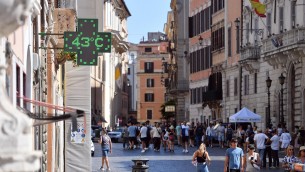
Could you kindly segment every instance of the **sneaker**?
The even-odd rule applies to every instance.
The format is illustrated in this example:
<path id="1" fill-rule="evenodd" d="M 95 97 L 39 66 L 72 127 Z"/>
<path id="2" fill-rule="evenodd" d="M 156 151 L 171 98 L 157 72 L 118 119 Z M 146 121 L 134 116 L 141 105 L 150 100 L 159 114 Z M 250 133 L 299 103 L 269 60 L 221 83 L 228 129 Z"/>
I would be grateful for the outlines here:
<path id="1" fill-rule="evenodd" d="M 146 150 L 142 150 L 141 153 L 144 153 L 145 151 Z"/>
<path id="2" fill-rule="evenodd" d="M 185 150 L 184 148 L 182 152 L 183 152 L 184 154 Z"/>
<path id="3" fill-rule="evenodd" d="M 148 148 L 144 148 L 144 150 L 148 150 Z"/>
<path id="4" fill-rule="evenodd" d="M 269 168 L 273 169 L 277 167 L 272 166 Z"/>
<path id="5" fill-rule="evenodd" d="M 112 170 L 110 169 L 109 167 L 107 170 L 108 172 Z"/>
<path id="6" fill-rule="evenodd" d="M 185 149 L 185 153 L 188 153 L 190 151 L 186 150 Z"/>
<path id="7" fill-rule="evenodd" d="M 101 171 L 105 171 L 105 170 L 101 165 L 100 169 Z"/>

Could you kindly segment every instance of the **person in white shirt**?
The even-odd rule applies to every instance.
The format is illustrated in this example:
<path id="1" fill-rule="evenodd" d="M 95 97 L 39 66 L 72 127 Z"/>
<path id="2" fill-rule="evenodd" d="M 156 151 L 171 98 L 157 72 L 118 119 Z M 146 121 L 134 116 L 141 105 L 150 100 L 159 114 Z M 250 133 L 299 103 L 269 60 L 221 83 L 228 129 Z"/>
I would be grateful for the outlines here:
<path id="1" fill-rule="evenodd" d="M 206 131 L 206 135 L 208 139 L 208 143 L 210 147 L 213 147 L 213 143 L 212 128 L 212 124 L 211 124 L 207 127 Z"/>
<path id="2" fill-rule="evenodd" d="M 220 121 L 218 128 L 217 126 L 217 130 L 218 134 L 219 147 L 224 148 L 225 133 L 225 128 Z"/>
<path id="3" fill-rule="evenodd" d="M 154 127 L 153 126 L 151 133 L 152 131 L 153 143 L 154 147 L 154 151 L 158 151 L 159 153 L 160 149 L 161 139 L 162 129 L 160 128 L 160 124 L 158 123 L 156 123 Z"/>
<path id="4" fill-rule="evenodd" d="M 278 154 L 279 148 L 279 140 L 280 140 L 279 136 L 278 136 L 276 131 L 272 131 L 271 134 L 272 132 L 272 136 L 270 140 L 271 140 L 271 151 L 273 166 L 270 168 L 278 168 L 279 166 L 279 158 Z"/>
<path id="5" fill-rule="evenodd" d="M 265 144 L 266 138 L 268 142 L 269 138 L 268 137 L 266 134 L 262 133 L 262 131 L 260 128 L 257 133 L 256 135 L 255 133 L 254 140 L 255 144 L 260 157 L 261 157 L 261 165 L 264 167 L 266 167 L 266 164 L 263 163 L 266 162 L 266 156 L 264 156 L 265 148 L 266 148 Z"/>
<path id="6" fill-rule="evenodd" d="M 283 132 L 280 137 L 281 147 L 281 148 L 286 150 L 286 149 L 290 144 L 292 138 L 291 137 L 290 133 L 284 128 L 283 127 Z"/>
<path id="7" fill-rule="evenodd" d="M 181 126 L 182 130 L 182 141 L 183 151 L 184 153 L 188 153 L 188 149 L 186 148 L 188 148 L 189 132 L 189 125 L 191 124 L 187 123 L 183 123 L 185 124 Z"/>
<path id="8" fill-rule="evenodd" d="M 147 130 L 146 123 L 143 123 L 141 128 L 140 131 L 139 135 L 140 135 L 142 146 L 142 151 L 140 152 L 144 153 L 148 148 L 146 146 L 147 134 Z"/>

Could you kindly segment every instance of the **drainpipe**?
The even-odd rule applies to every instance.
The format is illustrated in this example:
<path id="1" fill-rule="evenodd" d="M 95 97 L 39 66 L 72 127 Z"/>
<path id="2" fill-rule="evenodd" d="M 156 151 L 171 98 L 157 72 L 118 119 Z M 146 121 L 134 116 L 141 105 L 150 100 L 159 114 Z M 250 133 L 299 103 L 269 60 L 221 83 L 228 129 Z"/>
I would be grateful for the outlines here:
<path id="1" fill-rule="evenodd" d="M 240 72 L 239 70 L 240 76 L 239 75 L 240 79 L 240 85 L 239 89 L 240 87 L 239 102 L 239 108 L 241 111 L 242 107 L 242 78 L 243 74 L 242 76 L 243 70 L 241 65 L 240 67 Z M 241 13 L 240 17 L 241 15 L 240 19 L 241 18 L 240 22 L 241 20 L 240 29 L 241 33 L 239 34 L 241 35 L 240 38 L 240 43 L 242 46 L 243 40 L 243 0 L 241 0 Z M 240 56 L 241 58 L 241 54 L 240 52 Z"/>

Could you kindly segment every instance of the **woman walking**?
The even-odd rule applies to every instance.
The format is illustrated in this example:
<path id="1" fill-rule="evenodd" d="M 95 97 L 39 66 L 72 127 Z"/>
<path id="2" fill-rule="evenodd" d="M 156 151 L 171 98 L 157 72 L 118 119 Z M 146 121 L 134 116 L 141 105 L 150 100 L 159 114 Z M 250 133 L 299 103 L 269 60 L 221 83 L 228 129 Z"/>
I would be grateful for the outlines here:
<path id="1" fill-rule="evenodd" d="M 101 132 L 101 136 L 99 142 L 101 144 L 102 152 L 102 165 L 100 169 L 103 171 L 105 171 L 104 167 L 104 163 L 106 163 L 107 169 L 109 172 L 110 170 L 108 156 L 108 154 L 112 152 L 112 144 L 111 139 L 107 134 L 106 130 L 103 128 Z"/>
<path id="2" fill-rule="evenodd" d="M 260 158 L 258 153 L 254 152 L 255 150 L 255 149 L 254 145 L 250 144 L 248 147 L 248 153 L 246 155 L 246 165 L 245 169 L 246 168 L 245 172 L 256 172 L 260 170 Z"/>
<path id="3" fill-rule="evenodd" d="M 211 161 L 211 160 L 208 153 L 206 149 L 206 147 L 204 143 L 201 143 L 201 144 L 198 150 L 195 151 L 193 155 L 192 162 L 192 163 L 197 164 L 197 172 L 209 172 L 207 164 L 210 165 Z"/>

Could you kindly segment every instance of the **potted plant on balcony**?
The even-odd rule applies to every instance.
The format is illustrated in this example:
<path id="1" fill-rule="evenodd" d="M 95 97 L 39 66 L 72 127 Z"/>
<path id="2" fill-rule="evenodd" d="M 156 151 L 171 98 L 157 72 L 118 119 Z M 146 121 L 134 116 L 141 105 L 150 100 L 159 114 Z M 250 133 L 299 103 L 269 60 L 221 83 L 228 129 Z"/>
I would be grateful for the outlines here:
<path id="1" fill-rule="evenodd" d="M 73 67 L 78 66 L 77 63 L 77 54 L 74 52 L 69 52 L 61 51 L 58 55 L 56 59 L 57 60 L 57 64 L 63 64 L 67 61 L 72 61 L 73 65 Z"/>

